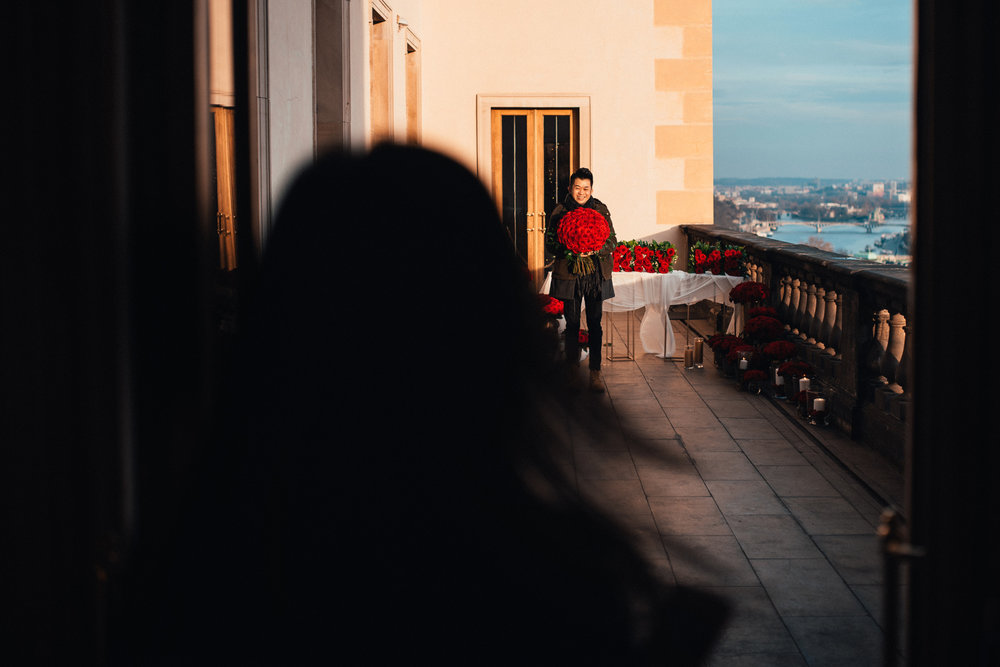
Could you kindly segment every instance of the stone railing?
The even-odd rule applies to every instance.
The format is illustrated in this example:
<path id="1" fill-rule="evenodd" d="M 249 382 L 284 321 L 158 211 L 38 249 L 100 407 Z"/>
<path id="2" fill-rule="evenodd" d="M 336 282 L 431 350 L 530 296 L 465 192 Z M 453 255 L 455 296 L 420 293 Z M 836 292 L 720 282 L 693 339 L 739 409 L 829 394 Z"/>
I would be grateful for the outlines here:
<path id="1" fill-rule="evenodd" d="M 880 452 L 897 466 L 902 467 L 909 396 L 907 392 L 907 320 L 910 269 L 851 258 L 803 245 L 797 245 L 709 225 L 684 225 L 683 229 L 689 244 L 699 241 L 743 246 L 746 251 L 749 278 L 769 286 L 771 303 L 785 324 L 789 337 L 797 343 L 800 359 L 810 364 L 827 402 L 830 423 Z"/>

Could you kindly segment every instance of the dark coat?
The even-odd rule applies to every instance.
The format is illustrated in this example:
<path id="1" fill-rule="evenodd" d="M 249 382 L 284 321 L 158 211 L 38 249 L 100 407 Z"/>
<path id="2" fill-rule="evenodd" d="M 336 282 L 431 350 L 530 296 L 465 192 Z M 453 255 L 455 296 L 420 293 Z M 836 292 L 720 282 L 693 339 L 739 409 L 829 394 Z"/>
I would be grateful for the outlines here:
<path id="1" fill-rule="evenodd" d="M 598 251 L 597 260 L 603 298 L 610 298 L 614 296 L 611 280 L 613 265 L 612 253 L 617 244 L 616 235 L 608 207 L 598 199 L 592 197 L 583 205 L 578 204 L 568 193 L 562 203 L 558 204 L 549 217 L 546 230 L 546 250 L 547 260 L 552 260 L 552 282 L 549 295 L 559 298 L 569 299 L 573 298 L 575 284 L 579 276 L 571 272 L 563 248 L 556 239 L 558 223 L 565 214 L 582 206 L 596 210 L 607 220 L 610 230 L 610 235 L 602 248 Z"/>

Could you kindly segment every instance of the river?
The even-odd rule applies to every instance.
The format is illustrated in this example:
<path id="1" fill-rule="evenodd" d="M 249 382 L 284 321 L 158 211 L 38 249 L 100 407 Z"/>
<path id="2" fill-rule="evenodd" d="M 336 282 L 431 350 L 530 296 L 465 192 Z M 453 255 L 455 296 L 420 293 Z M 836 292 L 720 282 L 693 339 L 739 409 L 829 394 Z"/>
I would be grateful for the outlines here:
<path id="1" fill-rule="evenodd" d="M 817 238 L 832 245 L 835 252 L 852 256 L 864 253 L 868 247 L 875 252 L 879 251 L 874 244 L 884 235 L 898 235 L 909 227 L 909 221 L 900 219 L 889 219 L 868 233 L 864 227 L 851 224 L 830 224 L 823 227 L 821 232 L 817 232 L 815 223 L 793 218 L 783 218 L 777 223 L 777 228 L 770 238 L 796 244 L 808 244 L 809 238 Z"/>

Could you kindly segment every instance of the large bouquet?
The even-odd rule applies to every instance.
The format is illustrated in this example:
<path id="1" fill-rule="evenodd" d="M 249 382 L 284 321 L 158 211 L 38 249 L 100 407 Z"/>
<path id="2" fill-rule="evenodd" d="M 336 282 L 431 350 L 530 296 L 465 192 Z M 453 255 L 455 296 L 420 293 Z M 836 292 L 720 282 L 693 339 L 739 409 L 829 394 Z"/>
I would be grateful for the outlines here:
<path id="1" fill-rule="evenodd" d="M 570 272 L 577 274 L 589 274 L 597 270 L 592 257 L 602 248 L 610 235 L 610 227 L 606 219 L 596 210 L 584 207 L 580 207 L 565 214 L 557 224 L 556 239 L 566 250 L 566 257 L 569 262 Z"/>

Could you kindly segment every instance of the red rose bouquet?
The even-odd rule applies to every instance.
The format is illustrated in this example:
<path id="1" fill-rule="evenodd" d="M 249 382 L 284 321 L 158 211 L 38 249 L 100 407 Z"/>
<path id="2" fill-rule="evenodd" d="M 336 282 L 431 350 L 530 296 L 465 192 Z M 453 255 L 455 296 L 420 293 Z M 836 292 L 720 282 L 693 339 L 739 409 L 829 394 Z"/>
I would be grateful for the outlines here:
<path id="1" fill-rule="evenodd" d="M 721 274 L 723 270 L 723 259 L 722 254 L 718 249 L 714 249 L 709 252 L 707 259 L 708 267 L 712 274 L 717 275 Z"/>
<path id="2" fill-rule="evenodd" d="M 743 333 L 744 338 L 749 341 L 762 344 L 775 341 L 784 333 L 784 325 L 776 318 L 765 315 L 760 315 L 751 318 L 746 322 Z"/>
<path id="3" fill-rule="evenodd" d="M 654 256 L 657 263 L 657 273 L 668 273 L 676 255 L 676 250 L 672 246 L 662 250 L 658 249 L 654 250 Z"/>
<path id="4" fill-rule="evenodd" d="M 565 249 L 571 272 L 578 274 L 592 274 L 596 268 L 592 256 L 600 250 L 610 236 L 610 226 L 604 217 L 594 209 L 580 207 L 565 214 L 557 223 L 556 239 Z"/>
<path id="5" fill-rule="evenodd" d="M 742 248 L 731 247 L 724 250 L 723 255 L 723 262 L 725 274 L 733 276 L 740 276 L 744 274 L 743 263 L 744 261 Z"/>
<path id="6" fill-rule="evenodd" d="M 797 349 L 794 343 L 790 341 L 776 340 L 765 345 L 763 349 L 764 354 L 775 361 L 782 361 L 787 360 L 795 355 Z"/>
<path id="7" fill-rule="evenodd" d="M 767 288 L 763 283 L 751 281 L 747 281 L 734 286 L 731 290 L 729 296 L 734 303 L 748 304 L 746 303 L 759 303 L 765 301 L 768 296 L 768 292 Z"/>
<path id="8" fill-rule="evenodd" d="M 664 274 L 669 273 L 676 255 L 676 250 L 670 242 L 643 241 L 632 240 L 620 243 L 613 253 L 614 272 L 643 272 Z"/>
<path id="9" fill-rule="evenodd" d="M 564 314 L 564 302 L 547 294 L 538 294 L 544 315 L 556 318 Z"/>
<path id="10" fill-rule="evenodd" d="M 634 259 L 632 248 L 624 243 L 620 243 L 613 252 L 613 271 L 618 272 L 629 272 L 633 271 Z"/>

